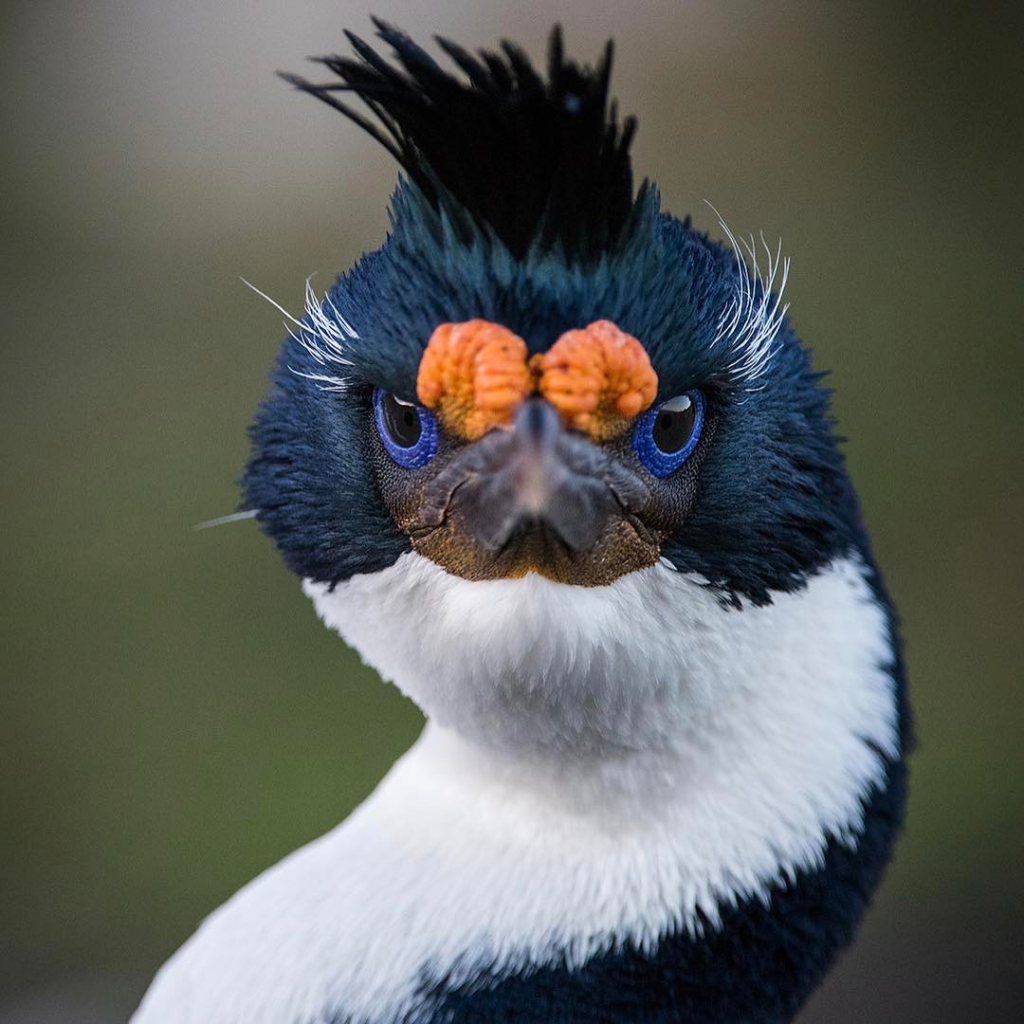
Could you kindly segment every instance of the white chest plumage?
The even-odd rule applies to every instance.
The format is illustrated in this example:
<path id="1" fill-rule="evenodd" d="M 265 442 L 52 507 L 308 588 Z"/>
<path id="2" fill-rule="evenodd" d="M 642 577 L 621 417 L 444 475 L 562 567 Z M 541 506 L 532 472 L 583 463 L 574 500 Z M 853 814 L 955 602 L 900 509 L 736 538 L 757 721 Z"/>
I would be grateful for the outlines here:
<path id="1" fill-rule="evenodd" d="M 342 1013 L 357 1019 L 390 1020 L 411 1009 L 420 986 L 443 976 L 457 983 L 478 971 L 565 960 L 574 965 L 626 939 L 648 948 L 670 929 L 699 929 L 700 914 L 715 923 L 718 908 L 818 864 L 828 838 L 848 839 L 860 826 L 861 799 L 885 774 L 881 754 L 896 756 L 897 728 L 887 621 L 855 559 L 838 560 L 793 594 L 778 594 L 770 607 L 727 609 L 701 582 L 658 566 L 591 590 L 556 585 L 538 577 L 469 584 L 411 553 L 383 572 L 353 578 L 333 589 L 306 584 L 323 619 L 422 706 L 432 720 L 419 741 L 348 821 L 264 873 L 215 913 L 161 971 L 134 1020 L 138 1023 L 325 1022 Z"/>

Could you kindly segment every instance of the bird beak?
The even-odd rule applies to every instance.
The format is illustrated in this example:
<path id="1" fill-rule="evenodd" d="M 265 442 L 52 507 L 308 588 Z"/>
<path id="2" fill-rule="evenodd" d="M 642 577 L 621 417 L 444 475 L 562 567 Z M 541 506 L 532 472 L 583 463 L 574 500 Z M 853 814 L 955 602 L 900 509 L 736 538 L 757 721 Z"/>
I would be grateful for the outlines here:
<path id="1" fill-rule="evenodd" d="M 421 529 L 409 532 L 417 549 L 443 566 L 471 578 L 495 578 L 533 571 L 574 582 L 588 582 L 593 560 L 608 562 L 607 544 L 622 546 L 621 527 L 626 526 L 626 541 L 634 548 L 640 540 L 632 511 L 644 507 L 649 491 L 639 477 L 579 432 L 566 430 L 555 407 L 543 398 L 532 397 L 522 402 L 509 429 L 493 429 L 478 441 L 465 447 L 425 488 L 419 517 Z M 648 564 L 657 558 L 657 543 L 646 543 L 641 562 Z M 632 550 L 628 560 L 637 560 L 637 550 Z"/>
<path id="2" fill-rule="evenodd" d="M 536 531 L 578 555 L 592 549 L 611 515 L 619 509 L 617 499 L 600 472 L 593 444 L 564 431 L 555 408 L 543 399 L 532 398 L 522 403 L 510 431 L 494 432 L 480 451 L 487 456 L 484 473 L 467 485 L 463 501 L 467 522 L 478 541 L 493 553 L 501 551 L 520 534 Z"/>

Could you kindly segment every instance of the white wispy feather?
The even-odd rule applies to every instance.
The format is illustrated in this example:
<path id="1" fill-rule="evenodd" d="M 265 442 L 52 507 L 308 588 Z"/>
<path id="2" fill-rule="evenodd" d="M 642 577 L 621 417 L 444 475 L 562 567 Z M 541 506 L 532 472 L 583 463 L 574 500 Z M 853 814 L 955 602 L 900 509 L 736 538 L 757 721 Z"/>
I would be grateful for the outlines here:
<path id="1" fill-rule="evenodd" d="M 200 531 L 219 526 L 254 518 L 259 514 L 259 510 L 255 509 L 249 509 L 220 516 L 198 523 L 193 526 L 193 530 Z"/>
<path id="2" fill-rule="evenodd" d="M 713 344 L 727 342 L 732 353 L 728 366 L 729 373 L 736 379 L 744 382 L 748 391 L 757 390 L 765 385 L 759 382 L 776 350 L 776 340 L 790 304 L 781 302 L 790 271 L 790 258 L 782 256 L 781 239 L 773 252 L 761 232 L 760 239 L 766 265 L 763 270 L 759 263 L 759 249 L 752 234 L 739 241 L 716 208 L 708 202 L 733 248 L 737 267 L 737 287 L 733 297 L 720 316 Z"/>
<path id="3" fill-rule="evenodd" d="M 773 252 L 761 232 L 759 249 L 753 235 L 739 240 L 716 208 L 708 201 L 734 251 L 737 270 L 737 286 L 733 297 L 721 313 L 712 345 L 727 342 L 731 353 L 727 368 L 731 376 L 744 383 L 749 392 L 764 386 L 760 381 L 776 349 L 776 339 L 790 305 L 782 301 L 790 270 L 790 258 L 782 256 L 781 239 Z M 337 308 L 327 292 L 321 300 L 313 289 L 311 276 L 306 279 L 304 318 L 298 319 L 276 301 L 244 278 L 242 282 L 285 315 L 285 326 L 291 336 L 323 370 L 311 372 L 290 367 L 293 373 L 315 382 L 323 391 L 345 392 L 349 386 L 349 376 L 330 371 L 330 367 L 349 367 L 354 365 L 348 355 L 348 344 L 360 336 Z M 760 254 L 763 250 L 765 265 L 762 270 Z"/>
<path id="4" fill-rule="evenodd" d="M 349 357 L 347 347 L 350 342 L 359 338 L 358 333 L 338 310 L 328 293 L 320 299 L 312 288 L 312 275 L 306 279 L 305 287 L 304 318 L 299 320 L 277 302 L 244 278 L 243 283 L 273 306 L 286 317 L 284 324 L 290 335 L 324 371 L 310 372 L 289 367 L 293 373 L 317 383 L 321 390 L 340 392 L 347 390 L 350 381 L 346 375 L 328 372 L 331 366 L 351 367 L 353 363 Z"/>

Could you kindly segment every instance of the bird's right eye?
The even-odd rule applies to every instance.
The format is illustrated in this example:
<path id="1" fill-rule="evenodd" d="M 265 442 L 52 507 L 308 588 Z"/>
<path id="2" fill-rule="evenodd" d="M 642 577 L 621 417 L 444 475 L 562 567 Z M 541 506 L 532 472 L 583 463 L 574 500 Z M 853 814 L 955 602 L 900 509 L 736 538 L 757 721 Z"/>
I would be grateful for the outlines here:
<path id="1" fill-rule="evenodd" d="M 377 430 L 386 450 L 392 459 L 402 467 L 412 469 L 422 467 L 431 461 L 437 453 L 438 439 L 437 423 L 433 415 L 426 409 L 420 406 L 400 401 L 392 393 L 376 388 L 373 397 L 374 415 Z"/>

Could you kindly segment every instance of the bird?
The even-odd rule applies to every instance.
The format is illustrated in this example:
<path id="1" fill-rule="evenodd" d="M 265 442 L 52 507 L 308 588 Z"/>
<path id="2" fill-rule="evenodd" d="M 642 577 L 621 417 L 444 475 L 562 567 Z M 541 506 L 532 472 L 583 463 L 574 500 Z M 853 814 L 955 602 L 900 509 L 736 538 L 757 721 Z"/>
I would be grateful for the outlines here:
<path id="1" fill-rule="evenodd" d="M 903 820 L 911 726 L 896 612 L 877 567 L 830 409 L 830 392 L 782 301 L 790 263 L 762 237 L 737 237 L 722 218 L 708 233 L 665 211 L 654 183 L 634 184 L 631 147 L 638 123 L 610 99 L 611 42 L 592 66 L 568 59 L 557 27 L 541 70 L 513 43 L 474 52 L 440 37 L 436 57 L 398 28 L 375 18 L 376 43 L 347 32 L 349 54 L 319 58 L 325 81 L 282 75 L 382 143 L 400 166 L 386 239 L 319 294 L 309 280 L 253 426 L 242 498 L 298 577 L 321 620 L 424 712 L 424 731 L 361 806 L 335 828 L 268 869 L 214 912 L 157 973 L 133 1019 L 136 1024 L 418 1024 L 422 1022 L 772 1024 L 793 1019 L 853 937 L 890 860 Z"/>

